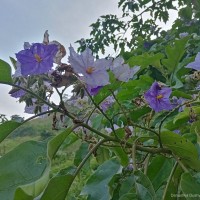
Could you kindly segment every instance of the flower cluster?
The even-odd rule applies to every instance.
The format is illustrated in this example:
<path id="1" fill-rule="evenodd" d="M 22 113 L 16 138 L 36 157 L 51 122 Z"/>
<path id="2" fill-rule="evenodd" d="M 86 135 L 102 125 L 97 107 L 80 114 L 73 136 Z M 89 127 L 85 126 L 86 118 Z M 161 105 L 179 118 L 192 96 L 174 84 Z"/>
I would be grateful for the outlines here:
<path id="1" fill-rule="evenodd" d="M 16 70 L 13 76 L 16 79 L 22 80 L 28 83 L 28 77 L 44 75 L 46 76 L 46 81 L 54 87 L 60 87 L 64 86 L 66 87 L 70 85 L 69 80 L 76 81 L 78 79 L 91 96 L 94 96 L 98 94 L 99 90 L 110 83 L 110 77 L 109 73 L 112 73 L 117 81 L 126 82 L 133 78 L 136 73 L 140 70 L 140 66 L 131 67 L 126 63 L 122 57 L 102 59 L 95 59 L 91 51 L 88 47 L 80 54 L 76 52 L 72 46 L 69 47 L 69 64 L 62 63 L 61 60 L 66 54 L 65 48 L 57 41 L 49 42 L 49 37 L 48 32 L 45 32 L 43 43 L 32 43 L 34 44 L 24 43 L 24 50 L 22 50 L 16 54 L 17 61 L 16 64 Z M 149 106 L 156 112 L 159 112 L 164 110 L 169 111 L 175 106 L 170 102 L 171 88 L 164 86 L 155 81 L 152 85 L 149 90 L 145 92 L 144 97 Z M 198 53 L 194 62 L 189 63 L 185 68 L 191 68 L 196 70 L 200 70 L 200 53 Z M 15 88 L 10 91 L 11 97 L 20 98 L 26 95 L 25 91 L 19 88 Z M 100 105 L 104 113 L 114 102 L 113 97 L 109 96 Z M 56 70 L 54 68 L 54 63 L 58 65 Z M 37 81 L 32 81 L 34 85 Z M 184 33 L 184 37 L 188 34 Z"/>

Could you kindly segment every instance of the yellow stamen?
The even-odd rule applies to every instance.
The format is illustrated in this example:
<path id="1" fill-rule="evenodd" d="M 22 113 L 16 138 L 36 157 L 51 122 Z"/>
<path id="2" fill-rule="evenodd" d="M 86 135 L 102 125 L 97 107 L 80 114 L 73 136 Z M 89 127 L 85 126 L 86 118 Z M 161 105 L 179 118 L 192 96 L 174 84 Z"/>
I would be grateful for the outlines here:
<path id="1" fill-rule="evenodd" d="M 94 72 L 95 68 L 93 67 L 89 67 L 86 69 L 86 73 L 91 74 Z"/>
<path id="2" fill-rule="evenodd" d="M 159 95 L 155 98 L 159 99 L 163 98 L 163 95 L 161 94 Z"/>
<path id="3" fill-rule="evenodd" d="M 34 56 L 37 62 L 41 62 L 42 60 L 42 59 L 38 54 L 34 54 Z"/>

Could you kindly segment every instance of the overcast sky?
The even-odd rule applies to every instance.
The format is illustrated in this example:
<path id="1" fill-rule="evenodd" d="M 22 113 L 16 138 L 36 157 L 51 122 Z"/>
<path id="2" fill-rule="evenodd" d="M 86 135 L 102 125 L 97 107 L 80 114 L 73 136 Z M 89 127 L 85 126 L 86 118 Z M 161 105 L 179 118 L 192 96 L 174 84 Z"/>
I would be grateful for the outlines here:
<path id="1" fill-rule="evenodd" d="M 23 42 L 42 42 L 44 32 L 48 29 L 50 36 L 50 40 L 56 40 L 62 43 L 67 48 L 77 40 L 81 38 L 85 38 L 89 37 L 90 30 L 89 25 L 97 20 L 97 18 L 102 15 L 111 13 L 116 14 L 119 12 L 117 8 L 117 0 L 58 0 L 54 1 L 46 0 L 1 0 L 0 11 L 0 25 L 1 29 L 0 36 L 0 58 L 10 63 L 9 56 L 14 57 L 16 53 L 23 49 Z M 16 114 L 28 117 L 24 113 L 24 104 L 20 104 L 13 98 L 8 95 L 8 92 L 11 88 L 7 86 L 0 85 L 0 90 L 1 94 L 0 99 L 0 114 L 5 114 L 9 116 Z"/>
<path id="2" fill-rule="evenodd" d="M 9 56 L 14 57 L 16 53 L 23 49 L 23 42 L 42 42 L 45 30 L 48 30 L 50 35 L 50 40 L 56 40 L 63 44 L 66 49 L 77 40 L 81 38 L 85 38 L 89 37 L 90 30 L 89 25 L 94 22 L 99 16 L 112 13 L 113 14 L 120 14 L 117 5 L 118 0 L 58 0 L 54 1 L 46 0 L 1 0 L 0 9 L 0 25 L 1 29 L 0 36 L 0 58 L 10 63 Z M 28 115 L 24 113 L 24 104 L 19 104 L 16 99 L 9 96 L 8 92 L 11 88 L 7 86 L 0 85 L 0 114 L 5 114 L 9 116 L 16 114 L 27 117 Z M 171 20 L 174 20 L 174 13 L 171 13 Z M 68 55 L 64 58 L 67 59 Z"/>

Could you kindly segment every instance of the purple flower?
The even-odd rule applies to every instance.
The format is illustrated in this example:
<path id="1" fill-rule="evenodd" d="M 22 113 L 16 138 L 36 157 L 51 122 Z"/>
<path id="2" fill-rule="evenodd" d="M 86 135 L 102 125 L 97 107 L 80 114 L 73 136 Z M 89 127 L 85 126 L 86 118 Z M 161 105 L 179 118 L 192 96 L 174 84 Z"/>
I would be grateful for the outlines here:
<path id="1" fill-rule="evenodd" d="M 24 90 L 20 89 L 15 91 L 9 92 L 11 96 L 15 98 L 19 98 L 25 95 L 26 93 Z"/>
<path id="2" fill-rule="evenodd" d="M 145 99 L 153 110 L 155 110 L 155 112 L 159 112 L 163 110 L 171 110 L 173 108 L 170 102 L 169 97 L 172 91 L 170 88 L 165 87 L 163 88 L 155 81 L 152 85 L 150 89 L 144 94 Z"/>
<path id="3" fill-rule="evenodd" d="M 128 82 L 130 78 L 131 78 L 135 75 L 134 74 L 138 72 L 140 68 L 139 66 L 134 66 L 136 67 L 131 68 L 126 64 L 124 64 L 124 61 L 122 57 L 119 57 L 114 60 L 112 65 L 110 69 L 111 69 L 111 70 L 115 76 L 117 80 L 125 82 Z"/>
<path id="4" fill-rule="evenodd" d="M 94 95 L 98 94 L 99 90 L 104 86 L 100 86 L 93 88 L 89 85 L 85 86 L 87 87 L 87 89 L 90 94 L 90 95 L 94 96 Z"/>
<path id="5" fill-rule="evenodd" d="M 176 97 L 172 97 L 172 102 L 173 100 L 172 105 L 175 107 L 182 104 L 186 102 L 186 99 L 182 98 L 183 97 L 178 98 Z M 184 104 L 183 106 L 182 106 L 177 110 L 180 112 L 182 112 L 184 110 L 185 106 Z"/>
<path id="6" fill-rule="evenodd" d="M 58 50 L 57 45 L 53 44 L 46 45 L 39 43 L 34 43 L 29 49 L 28 47 L 16 54 L 17 60 L 19 64 L 17 70 L 16 69 L 18 77 L 21 72 L 22 77 L 23 76 L 33 75 L 42 74 L 48 72 L 53 66 L 53 60 Z"/>
<path id="7" fill-rule="evenodd" d="M 49 107 L 48 105 L 44 104 L 43 105 L 39 104 L 38 104 L 36 99 L 32 99 L 32 103 L 34 104 L 27 106 L 26 104 L 25 109 L 25 111 L 23 112 L 30 114 L 35 114 L 43 112 L 48 111 Z M 40 110 L 36 110 L 36 107 L 40 107 Z"/>
<path id="8" fill-rule="evenodd" d="M 186 32 L 182 32 L 184 33 L 180 33 L 179 36 L 181 38 L 187 37 L 189 34 Z"/>
<path id="9" fill-rule="evenodd" d="M 196 70 L 200 70 L 200 52 L 197 53 L 199 54 L 197 54 L 194 62 L 189 63 L 186 67 L 187 68 L 191 68 Z"/>
<path id="10" fill-rule="evenodd" d="M 70 52 L 69 61 L 75 72 L 84 76 L 80 78 L 82 79 L 81 80 L 92 88 L 95 88 L 99 86 L 103 86 L 109 84 L 109 76 L 106 70 L 108 69 L 111 64 L 111 60 L 101 59 L 94 61 L 94 56 L 92 55 L 92 51 L 88 48 L 80 55 L 75 52 L 73 47 L 71 47 L 69 48 Z"/>
<path id="11" fill-rule="evenodd" d="M 178 129 L 174 130 L 173 132 L 179 135 L 181 134 L 180 130 Z"/>
<path id="12" fill-rule="evenodd" d="M 104 112 L 110 107 L 112 106 L 112 105 L 115 101 L 113 96 L 108 96 L 100 105 L 100 106 Z"/>
<path id="13" fill-rule="evenodd" d="M 10 95 L 15 98 L 19 98 L 25 95 L 27 93 L 23 90 L 15 87 L 13 87 L 9 92 Z M 16 85 L 18 85 L 22 87 L 24 87 L 24 84 L 22 83 L 17 82 Z"/>

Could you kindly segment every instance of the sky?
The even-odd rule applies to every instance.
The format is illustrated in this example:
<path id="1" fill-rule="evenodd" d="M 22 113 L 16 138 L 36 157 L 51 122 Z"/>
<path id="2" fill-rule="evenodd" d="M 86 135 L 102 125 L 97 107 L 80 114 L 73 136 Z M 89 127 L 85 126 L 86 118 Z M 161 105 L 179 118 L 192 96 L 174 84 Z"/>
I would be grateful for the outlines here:
<path id="1" fill-rule="evenodd" d="M 70 44 L 75 46 L 74 42 L 82 38 L 88 38 L 90 31 L 89 25 L 96 21 L 99 16 L 111 13 L 115 14 L 119 13 L 117 6 L 117 0 L 58 0 L 54 1 L 46 0 L 1 0 L 0 13 L 0 25 L 1 29 L 0 36 L 0 59 L 10 63 L 9 56 L 14 57 L 16 53 L 23 49 L 23 42 L 42 42 L 45 30 L 48 30 L 50 36 L 50 40 L 56 40 L 64 45 L 67 50 Z M 0 114 L 5 114 L 9 116 L 16 114 L 26 117 L 31 116 L 24 113 L 24 104 L 18 103 L 16 99 L 7 94 L 11 88 L 10 86 L 0 85 Z M 69 56 L 67 55 L 65 59 Z"/>
<path id="2" fill-rule="evenodd" d="M 1 29 L 0 36 L 0 59 L 10 63 L 9 56 L 14 57 L 16 53 L 23 49 L 24 42 L 28 42 L 32 43 L 37 42 L 42 42 L 45 30 L 48 30 L 50 36 L 50 40 L 58 40 L 67 50 L 70 44 L 76 47 L 74 42 L 82 38 L 88 38 L 91 30 L 88 26 L 96 21 L 99 16 L 112 13 L 113 14 L 119 14 L 120 12 L 117 6 L 118 0 L 58 0 L 54 1 L 46 0 L 1 0 L 0 13 L 0 25 Z M 7 94 L 11 88 L 10 86 L 0 85 L 0 114 L 6 114 L 6 116 L 17 114 L 26 118 L 30 115 L 24 113 L 24 109 L 25 105 L 21 103 L 21 104 L 14 98 Z M 171 19 L 174 19 L 174 13 L 171 14 Z M 69 54 L 65 58 L 66 60 Z"/>

